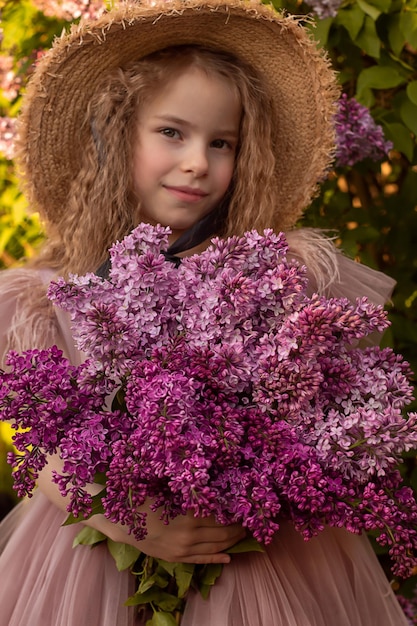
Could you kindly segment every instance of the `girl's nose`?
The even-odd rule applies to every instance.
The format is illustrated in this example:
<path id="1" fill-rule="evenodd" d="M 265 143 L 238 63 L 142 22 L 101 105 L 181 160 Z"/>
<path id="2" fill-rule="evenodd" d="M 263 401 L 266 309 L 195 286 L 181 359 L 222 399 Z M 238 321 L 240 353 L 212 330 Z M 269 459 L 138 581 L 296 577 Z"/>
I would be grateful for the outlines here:
<path id="1" fill-rule="evenodd" d="M 201 146 L 194 145 L 189 147 L 184 156 L 182 164 L 182 168 L 184 172 L 189 172 L 193 173 L 197 177 L 203 176 L 207 173 L 209 165 L 208 159 L 205 147 Z"/>

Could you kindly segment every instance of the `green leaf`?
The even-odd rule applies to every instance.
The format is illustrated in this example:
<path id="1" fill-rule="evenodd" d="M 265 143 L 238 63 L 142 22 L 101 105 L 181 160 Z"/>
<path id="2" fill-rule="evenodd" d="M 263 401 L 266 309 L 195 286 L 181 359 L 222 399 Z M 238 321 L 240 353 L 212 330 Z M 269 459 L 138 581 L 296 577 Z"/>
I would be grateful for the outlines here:
<path id="1" fill-rule="evenodd" d="M 154 613 L 153 617 L 146 623 L 150 626 L 177 626 L 177 622 L 175 618 L 171 613 L 163 612 L 159 612 L 159 611 Z"/>
<path id="2" fill-rule="evenodd" d="M 392 4 L 391 0 L 372 0 L 368 3 L 380 9 L 382 13 L 388 13 L 391 8 L 391 4 Z"/>
<path id="3" fill-rule="evenodd" d="M 158 564 L 163 568 L 172 576 L 174 576 L 175 568 L 178 564 L 174 562 L 168 562 L 161 559 L 157 559 Z"/>
<path id="4" fill-rule="evenodd" d="M 190 588 L 195 569 L 195 564 L 184 564 L 180 563 L 175 568 L 175 580 L 177 584 L 178 590 L 178 597 L 183 598 L 186 594 Z"/>
<path id="5" fill-rule="evenodd" d="M 373 66 L 362 70 L 358 77 L 357 84 L 357 92 L 358 98 L 365 89 L 384 89 L 396 87 L 405 82 L 405 78 L 395 68 L 386 66 L 375 65 Z"/>
<path id="6" fill-rule="evenodd" d="M 24 41 L 27 36 L 28 32 L 31 32 L 32 21 L 37 13 L 38 12 L 35 6 L 26 0 L 22 0 L 17 3 L 9 3 L 7 14 L 6 12 L 7 17 L 4 21 L 5 26 L 4 31 L 4 36 L 2 44 L 4 50 L 12 50 L 15 45 L 16 47 L 16 42 Z"/>
<path id="7" fill-rule="evenodd" d="M 363 244 L 371 242 L 376 241 L 380 238 L 380 231 L 376 228 L 370 225 L 363 224 L 360 225 L 352 231 L 352 235 L 356 243 Z"/>
<path id="8" fill-rule="evenodd" d="M 109 551 L 113 557 L 115 561 L 117 569 L 120 571 L 127 569 L 133 565 L 141 553 L 138 549 L 133 546 L 119 542 L 115 542 L 110 539 L 109 538 L 107 543 Z"/>
<path id="9" fill-rule="evenodd" d="M 370 109 L 374 106 L 375 102 L 375 96 L 373 91 L 369 88 L 365 88 L 356 96 L 358 101 L 362 104 Z"/>
<path id="10" fill-rule="evenodd" d="M 105 494 L 105 490 L 102 490 L 92 498 L 92 512 L 87 518 L 82 515 L 76 517 L 70 513 L 64 522 L 62 526 L 70 525 L 81 522 L 85 521 L 86 519 L 90 519 L 93 515 L 100 514 L 104 513 L 103 503 L 102 502 L 102 498 Z"/>
<path id="11" fill-rule="evenodd" d="M 106 483 L 106 474 L 103 472 L 97 472 L 94 477 L 94 482 L 96 483 L 104 486 Z"/>
<path id="12" fill-rule="evenodd" d="M 151 589 L 143 593 L 137 592 L 123 604 L 127 606 L 133 606 L 151 603 L 159 607 L 164 611 L 173 611 L 177 609 L 181 606 L 181 600 L 177 597 L 158 589 Z"/>
<path id="13" fill-rule="evenodd" d="M 377 8 L 371 4 L 370 4 L 364 0 L 357 0 L 357 2 L 359 6 L 365 14 L 372 18 L 375 22 L 379 16 L 380 16 L 382 11 Z"/>
<path id="14" fill-rule="evenodd" d="M 4 251 L 9 242 L 12 238 L 15 233 L 15 228 L 11 227 L 6 227 L 2 226 L 0 233 L 0 253 Z"/>
<path id="15" fill-rule="evenodd" d="M 413 48 L 417 48 L 417 14 L 411 11 L 402 11 L 400 15 L 400 28 L 408 44 Z"/>
<path id="16" fill-rule="evenodd" d="M 123 386 L 117 390 L 117 391 L 113 399 L 111 407 L 112 411 L 121 410 L 123 411 L 126 410 L 125 394 L 125 390 Z"/>
<path id="17" fill-rule="evenodd" d="M 389 123 L 383 122 L 384 131 L 386 138 L 392 141 L 395 149 L 404 154 L 410 162 L 413 160 L 414 142 L 408 129 L 403 124 L 397 123 Z"/>
<path id="18" fill-rule="evenodd" d="M 412 471 L 410 479 L 410 485 L 416 492 L 417 490 L 417 468 L 414 468 Z"/>
<path id="19" fill-rule="evenodd" d="M 193 582 L 195 587 L 200 593 L 203 598 L 207 599 L 209 595 L 211 589 L 222 572 L 223 568 L 223 564 L 207 564 L 199 568 L 197 574 L 194 578 Z"/>
<path id="20" fill-rule="evenodd" d="M 90 545 L 92 546 L 102 542 L 107 539 L 107 536 L 95 529 L 91 528 L 87 526 L 83 526 L 85 527 L 78 533 L 74 539 L 73 543 L 73 547 L 76 547 L 78 545 Z"/>
<path id="21" fill-rule="evenodd" d="M 201 580 L 206 584 L 214 584 L 216 580 L 221 574 L 223 570 L 223 564 L 217 564 L 209 564 L 205 567 Z"/>
<path id="22" fill-rule="evenodd" d="M 355 41 L 361 30 L 364 23 L 365 18 L 365 14 L 357 4 L 354 4 L 347 7 L 340 9 L 334 21 L 345 27 L 349 34 L 352 40 Z"/>
<path id="23" fill-rule="evenodd" d="M 401 106 L 400 111 L 400 115 L 402 120 L 415 136 L 417 136 L 417 105 L 407 99 L 405 99 Z"/>
<path id="24" fill-rule="evenodd" d="M 417 343 L 417 325 L 413 319 L 406 319 L 402 316 L 398 316 L 391 312 L 390 317 L 396 325 L 396 329 L 397 337 L 405 341 L 412 343 Z"/>
<path id="25" fill-rule="evenodd" d="M 139 593 L 144 593 L 154 586 L 162 589 L 168 587 L 169 581 L 161 576 L 156 572 L 152 575 L 147 577 L 140 578 L 140 583 L 138 589 Z"/>
<path id="26" fill-rule="evenodd" d="M 65 520 L 61 526 L 65 526 L 74 524 L 82 522 L 92 516 L 87 517 L 87 518 L 81 515 L 77 517 L 76 517 L 71 513 L 70 513 Z"/>
<path id="27" fill-rule="evenodd" d="M 181 600 L 175 596 L 171 595 L 160 590 L 158 599 L 156 605 L 161 607 L 165 611 L 174 611 L 181 606 Z"/>
<path id="28" fill-rule="evenodd" d="M 378 59 L 380 55 L 381 41 L 377 32 L 375 22 L 372 18 L 367 15 L 366 14 L 363 27 L 355 40 L 356 44 L 371 57 Z"/>
<path id="29" fill-rule="evenodd" d="M 249 536 L 234 545 L 230 548 L 225 551 L 230 554 L 235 554 L 249 552 L 264 552 L 265 550 L 263 546 L 255 539 Z"/>
<path id="30" fill-rule="evenodd" d="M 400 26 L 400 15 L 398 14 L 390 17 L 388 25 L 388 39 L 391 47 L 394 53 L 399 56 L 405 44 L 405 38 Z"/>
<path id="31" fill-rule="evenodd" d="M 132 596 L 127 599 L 124 603 L 125 606 L 136 606 L 149 603 L 154 601 L 156 596 L 154 590 L 149 590 L 143 593 L 137 592 Z"/>
<path id="32" fill-rule="evenodd" d="M 406 92 L 408 97 L 410 101 L 417 105 L 417 80 L 409 83 L 407 86 Z"/>
<path id="33" fill-rule="evenodd" d="M 331 17 L 322 19 L 316 18 L 312 24 L 307 24 L 306 27 L 307 29 L 318 43 L 319 43 L 321 47 L 325 47 L 327 43 L 329 34 L 330 28 L 333 22 L 333 18 Z"/>
<path id="34" fill-rule="evenodd" d="M 199 592 L 203 599 L 208 599 L 211 589 L 212 586 L 210 585 L 201 584 L 200 586 L 199 584 Z"/>

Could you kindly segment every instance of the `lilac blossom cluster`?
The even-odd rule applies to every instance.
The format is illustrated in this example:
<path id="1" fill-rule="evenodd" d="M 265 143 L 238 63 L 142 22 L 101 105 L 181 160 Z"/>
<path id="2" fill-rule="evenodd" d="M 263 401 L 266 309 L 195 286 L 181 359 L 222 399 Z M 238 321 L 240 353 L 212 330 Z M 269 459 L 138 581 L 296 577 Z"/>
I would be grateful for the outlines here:
<path id="1" fill-rule="evenodd" d="M 15 154 L 16 121 L 16 118 L 4 117 L 0 117 L 0 152 L 4 154 L 7 159 L 13 159 Z"/>
<path id="2" fill-rule="evenodd" d="M 311 7 L 314 13 L 319 19 L 323 19 L 336 16 L 341 5 L 343 0 L 309 0 L 305 3 Z"/>
<path id="3" fill-rule="evenodd" d="M 415 590 L 412 597 L 406 597 L 401 595 L 397 595 L 397 598 L 402 609 L 408 621 L 409 626 L 417 626 L 417 594 Z"/>
<path id="4" fill-rule="evenodd" d="M 353 165 L 367 158 L 378 161 L 384 158 L 393 147 L 392 142 L 385 139 L 382 127 L 376 124 L 368 108 L 361 104 L 353 98 L 348 99 L 347 94 L 343 94 L 338 103 L 338 110 L 335 117 L 336 131 L 336 165 L 343 167 Z"/>
<path id="5" fill-rule="evenodd" d="M 42 51 L 33 51 L 30 57 L 24 57 L 17 60 L 12 56 L 4 54 L 0 56 L 0 88 L 2 96 L 11 103 L 15 102 L 21 95 L 22 88 L 34 65 L 42 54 Z M 15 141 L 17 133 L 17 117 L 0 116 L 0 152 L 9 160 L 13 159 L 15 155 Z M 1 42 L 1 32 L 0 30 L 0 44 Z"/>
<path id="6" fill-rule="evenodd" d="M 2 95 L 8 100 L 13 102 L 19 93 L 22 83 L 21 77 L 17 75 L 14 69 L 14 60 L 12 56 L 8 55 L 0 55 L 0 87 L 2 91 Z"/>
<path id="7" fill-rule="evenodd" d="M 25 431 L 15 435 L 15 481 L 20 494 L 31 493 L 35 478 L 49 454 L 58 452 L 63 460 L 63 473 L 54 475 L 62 493 L 71 495 L 70 511 L 76 516 L 89 516 L 92 505 L 86 486 L 99 474 L 105 474 L 105 487 L 100 495 L 104 512 L 109 519 L 126 525 L 138 540 L 146 536 L 146 517 L 141 507 L 149 497 L 165 522 L 190 509 L 198 516 L 214 515 L 220 523 L 241 522 L 259 542 L 268 543 L 286 517 L 307 540 L 328 525 L 342 527 L 354 533 L 375 530 L 380 543 L 389 547 L 396 574 L 407 576 L 416 562 L 417 534 L 417 504 L 411 490 L 403 486 L 397 466 L 401 454 L 417 445 L 417 413 L 404 418 L 402 411 L 412 398 L 409 365 L 387 348 L 359 348 L 359 340 L 374 332 L 382 332 L 388 325 L 384 311 L 361 298 L 355 302 L 306 294 L 306 270 L 288 258 L 285 237 L 269 231 L 214 241 L 205 252 L 185 259 L 177 269 L 161 253 L 168 245 L 168 229 L 143 224 L 112 248 L 109 280 L 91 274 L 60 279 L 51 285 L 48 297 L 71 316 L 74 337 L 86 360 L 78 367 L 71 366 L 57 349 L 9 354 L 7 371 L 0 374 L 0 415 Z"/>
<path id="8" fill-rule="evenodd" d="M 106 10 L 106 4 L 104 0 L 32 0 L 38 9 L 48 16 L 70 21 L 82 17 L 92 19 L 98 18 Z"/>

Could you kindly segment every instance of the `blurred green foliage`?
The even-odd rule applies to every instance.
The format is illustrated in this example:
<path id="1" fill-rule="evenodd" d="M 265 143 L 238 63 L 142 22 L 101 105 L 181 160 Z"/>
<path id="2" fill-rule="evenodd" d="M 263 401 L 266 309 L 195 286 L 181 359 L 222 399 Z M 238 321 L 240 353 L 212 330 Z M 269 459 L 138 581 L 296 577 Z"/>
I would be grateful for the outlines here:
<path id="1" fill-rule="evenodd" d="M 376 122 L 382 126 L 386 135 L 395 145 L 389 159 L 382 164 L 364 161 L 353 167 L 333 170 L 323 184 L 320 196 L 314 201 L 303 222 L 307 225 L 328 229 L 336 234 L 338 245 L 350 256 L 394 277 L 398 283 L 388 313 L 393 324 L 383 340 L 405 356 L 417 373 L 417 154 L 416 147 L 417 125 L 417 0 L 347 0 L 342 3 L 334 16 L 318 19 L 311 11 L 312 7 L 323 6 L 325 1 L 311 0 L 311 6 L 291 0 L 273 0 L 275 7 L 299 15 L 311 15 L 306 21 L 314 36 L 327 50 L 344 92 L 369 107 Z M 0 71 L 3 93 L 0 97 L 0 116 L 15 118 L 19 110 L 26 81 L 30 75 L 37 57 L 70 22 L 38 10 L 54 4 L 59 6 L 62 2 L 38 2 L 26 0 L 0 0 L 3 33 Z M 2 157 L 0 164 L 0 267 L 9 267 L 34 254 L 42 240 L 42 230 L 37 214 L 31 215 L 25 199 L 19 190 L 12 161 Z M 417 466 L 415 454 L 408 454 L 403 469 L 406 479 L 417 490 Z M 401 587 L 405 592 L 417 583 L 411 578 Z M 0 468 L 0 475 L 4 475 L 4 459 Z M 4 69 L 8 62 L 11 68 L 8 74 Z"/>

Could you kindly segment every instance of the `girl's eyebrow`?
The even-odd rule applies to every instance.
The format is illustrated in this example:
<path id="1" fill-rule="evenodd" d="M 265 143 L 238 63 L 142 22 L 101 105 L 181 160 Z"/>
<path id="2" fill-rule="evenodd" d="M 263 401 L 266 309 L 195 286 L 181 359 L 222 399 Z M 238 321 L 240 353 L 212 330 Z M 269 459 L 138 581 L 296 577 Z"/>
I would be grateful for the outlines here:
<path id="1" fill-rule="evenodd" d="M 170 123 L 185 126 L 192 129 L 196 126 L 188 121 L 173 115 L 169 114 L 163 114 L 161 115 L 155 115 L 154 119 L 161 122 Z M 239 129 L 217 129 L 216 134 L 229 137 L 238 138 L 239 134 Z"/>

